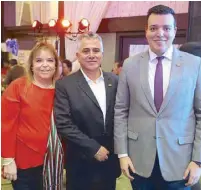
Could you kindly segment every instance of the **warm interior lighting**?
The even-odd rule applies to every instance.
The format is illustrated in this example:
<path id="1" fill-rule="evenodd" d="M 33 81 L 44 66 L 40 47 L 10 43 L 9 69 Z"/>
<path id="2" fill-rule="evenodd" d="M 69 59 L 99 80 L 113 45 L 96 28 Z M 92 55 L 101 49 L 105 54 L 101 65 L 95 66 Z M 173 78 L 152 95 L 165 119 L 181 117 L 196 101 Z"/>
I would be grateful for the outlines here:
<path id="1" fill-rule="evenodd" d="M 62 19 L 64 20 L 61 20 L 61 24 L 63 28 L 67 29 L 68 28 L 72 25 L 70 21 L 66 19 Z"/>
<path id="2" fill-rule="evenodd" d="M 80 20 L 82 21 L 79 22 L 78 31 L 80 32 L 84 32 L 89 30 L 89 26 L 90 24 L 88 20 L 84 18 Z"/>
<path id="3" fill-rule="evenodd" d="M 53 19 L 51 19 L 48 24 L 50 28 L 52 28 L 56 26 L 56 21 Z"/>
<path id="4" fill-rule="evenodd" d="M 32 27 L 35 29 L 41 29 L 43 25 L 42 24 L 42 23 L 37 20 L 34 20 L 33 24 L 32 22 Z"/>
<path id="5" fill-rule="evenodd" d="M 76 31 L 71 31 L 72 29 L 72 23 L 67 19 L 59 19 L 55 20 L 53 19 L 49 20 L 48 25 L 48 29 L 49 33 L 53 31 L 59 36 L 61 36 L 63 35 L 71 40 L 76 41 L 77 39 L 78 34 L 84 33 L 89 31 L 90 24 L 88 20 L 86 18 L 82 18 L 78 24 L 78 30 Z M 32 24 L 32 28 L 34 29 L 34 33 L 40 33 L 43 26 L 43 24 L 37 20 L 33 20 L 35 21 Z M 43 28 L 44 32 L 46 28 L 46 24 L 45 27 Z"/>
<path id="6" fill-rule="evenodd" d="M 32 27 L 35 28 L 37 24 L 37 21 L 35 21 L 32 23 Z"/>
<path id="7" fill-rule="evenodd" d="M 80 21 L 81 23 L 84 27 L 88 27 L 89 25 L 89 21 L 87 19 L 83 19 Z"/>

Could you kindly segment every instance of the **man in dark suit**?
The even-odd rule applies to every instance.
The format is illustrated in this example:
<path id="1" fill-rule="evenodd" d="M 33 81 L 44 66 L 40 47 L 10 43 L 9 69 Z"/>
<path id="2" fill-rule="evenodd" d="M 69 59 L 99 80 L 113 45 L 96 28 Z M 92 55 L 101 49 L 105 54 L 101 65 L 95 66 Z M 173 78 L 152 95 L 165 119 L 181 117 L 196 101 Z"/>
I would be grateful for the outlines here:
<path id="1" fill-rule="evenodd" d="M 101 37 L 96 34 L 90 33 L 81 35 L 79 39 L 77 57 L 82 68 L 77 72 L 56 82 L 56 92 L 54 109 L 57 129 L 61 137 L 65 139 L 67 145 L 66 152 L 67 190 L 115 190 L 116 182 L 116 178 L 120 173 L 119 162 L 117 157 L 113 152 L 114 142 L 113 144 L 114 108 L 118 79 L 114 74 L 103 72 L 100 67 L 103 57 L 103 47 Z"/>

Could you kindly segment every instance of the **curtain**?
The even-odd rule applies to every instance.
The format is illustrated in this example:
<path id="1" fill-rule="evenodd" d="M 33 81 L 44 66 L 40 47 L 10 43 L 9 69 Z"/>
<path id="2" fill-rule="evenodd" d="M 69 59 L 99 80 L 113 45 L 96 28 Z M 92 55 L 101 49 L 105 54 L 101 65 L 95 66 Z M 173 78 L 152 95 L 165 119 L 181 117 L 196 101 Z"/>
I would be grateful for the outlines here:
<path id="1" fill-rule="evenodd" d="M 41 2 L 41 22 L 44 23 L 48 23 L 50 19 L 54 19 L 57 20 L 58 18 L 58 1 L 45 1 Z"/>
<path id="2" fill-rule="evenodd" d="M 41 22 L 41 2 L 39 1 L 30 1 L 30 10 L 31 22 L 33 23 L 34 20 L 37 20 Z"/>
<path id="3" fill-rule="evenodd" d="M 18 1 L 14 2 L 16 3 L 16 26 L 20 26 L 21 25 L 22 15 L 23 13 L 24 1 Z"/>
<path id="4" fill-rule="evenodd" d="M 30 1 L 30 7 L 31 21 L 37 20 L 41 22 L 42 23 L 48 23 L 50 19 L 54 19 L 57 20 L 58 16 L 58 1 L 41 1 L 43 2 L 37 1 Z"/>
<path id="5" fill-rule="evenodd" d="M 71 32 L 77 32 L 78 30 L 78 22 L 83 18 L 85 18 L 89 20 L 90 24 L 90 31 L 95 32 L 96 32 L 99 26 L 101 21 L 104 16 L 108 6 L 108 1 L 99 2 L 89 1 L 83 1 L 85 2 L 77 1 L 65 1 L 64 4 L 64 12 L 65 16 L 64 17 L 69 20 L 72 24 L 72 28 Z M 73 41 L 68 38 L 70 36 L 66 35 L 65 42 L 66 58 L 72 61 L 76 60 L 77 41 Z M 77 61 L 74 62 L 77 63 Z"/>

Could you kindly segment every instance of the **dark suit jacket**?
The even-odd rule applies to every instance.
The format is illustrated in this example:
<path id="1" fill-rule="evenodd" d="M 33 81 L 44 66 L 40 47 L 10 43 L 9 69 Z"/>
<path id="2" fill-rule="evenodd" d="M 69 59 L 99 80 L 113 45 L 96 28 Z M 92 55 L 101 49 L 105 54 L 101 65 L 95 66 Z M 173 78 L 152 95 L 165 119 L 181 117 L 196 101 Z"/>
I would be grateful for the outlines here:
<path id="1" fill-rule="evenodd" d="M 66 163 L 67 171 L 70 172 L 74 170 L 79 170 L 83 169 L 84 165 L 88 165 L 88 167 L 92 167 L 102 164 L 100 165 L 106 164 L 109 170 L 111 169 L 116 176 L 120 175 L 119 165 L 117 155 L 113 155 L 113 149 L 114 145 L 113 140 L 114 114 L 114 107 L 117 87 L 118 79 L 114 74 L 110 73 L 103 72 L 104 79 L 105 83 L 106 93 L 106 120 L 104 126 L 104 121 L 102 112 L 100 107 L 90 87 L 84 77 L 81 71 L 79 71 L 56 82 L 56 87 L 55 104 L 54 108 L 55 118 L 57 129 L 62 138 L 66 139 L 67 146 L 66 155 L 67 161 Z M 108 161 L 103 162 L 99 162 L 95 160 L 94 156 L 97 152 L 101 145 L 107 148 L 110 152 Z"/>

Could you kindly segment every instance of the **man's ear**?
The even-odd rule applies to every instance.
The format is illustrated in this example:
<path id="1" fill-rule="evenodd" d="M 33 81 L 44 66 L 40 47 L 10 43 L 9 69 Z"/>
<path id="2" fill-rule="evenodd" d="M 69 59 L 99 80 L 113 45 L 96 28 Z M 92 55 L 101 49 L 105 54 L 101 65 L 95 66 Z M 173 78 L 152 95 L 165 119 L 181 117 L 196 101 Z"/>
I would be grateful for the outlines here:
<path id="1" fill-rule="evenodd" d="M 148 29 L 148 25 L 146 25 L 145 28 L 145 33 L 146 33 Z"/>
<path id="2" fill-rule="evenodd" d="M 145 28 L 145 37 L 147 38 L 148 25 L 146 25 Z"/>
<path id="3" fill-rule="evenodd" d="M 175 31 L 175 37 L 176 35 L 177 29 L 176 25 L 174 29 Z"/>
<path id="4" fill-rule="evenodd" d="M 79 57 L 79 53 L 77 51 L 76 54 L 77 60 Z"/>

